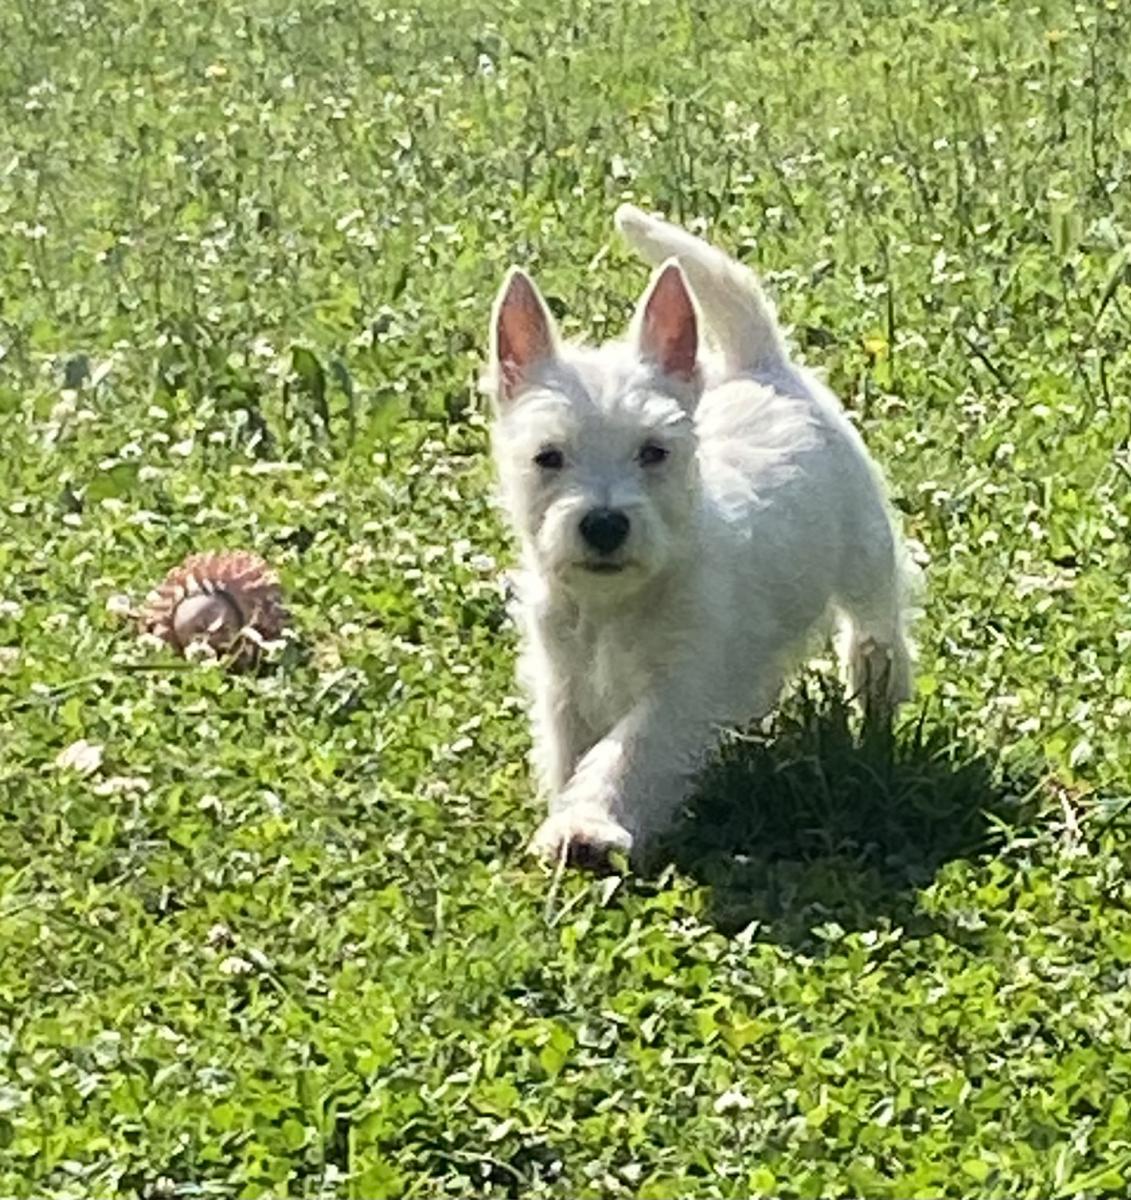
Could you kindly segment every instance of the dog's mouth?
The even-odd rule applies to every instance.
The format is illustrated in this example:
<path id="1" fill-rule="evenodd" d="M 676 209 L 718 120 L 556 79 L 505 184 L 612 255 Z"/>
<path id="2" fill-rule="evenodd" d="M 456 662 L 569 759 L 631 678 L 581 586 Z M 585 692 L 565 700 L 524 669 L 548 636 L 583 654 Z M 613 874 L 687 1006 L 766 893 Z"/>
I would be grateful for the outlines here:
<path id="1" fill-rule="evenodd" d="M 610 575 L 622 573 L 629 564 L 620 562 L 588 561 L 577 564 L 582 569 L 592 574 Z"/>

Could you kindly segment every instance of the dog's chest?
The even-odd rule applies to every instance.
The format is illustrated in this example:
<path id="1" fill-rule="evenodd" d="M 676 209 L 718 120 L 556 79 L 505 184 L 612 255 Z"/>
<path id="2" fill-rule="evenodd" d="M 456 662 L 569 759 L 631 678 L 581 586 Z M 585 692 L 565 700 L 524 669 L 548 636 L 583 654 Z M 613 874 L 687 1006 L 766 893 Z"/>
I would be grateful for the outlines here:
<path id="1" fill-rule="evenodd" d="M 576 631 L 568 662 L 574 701 L 584 722 L 595 730 L 606 731 L 622 718 L 645 691 L 647 683 L 647 654 L 641 639 L 619 624 L 613 627 L 584 627 Z"/>

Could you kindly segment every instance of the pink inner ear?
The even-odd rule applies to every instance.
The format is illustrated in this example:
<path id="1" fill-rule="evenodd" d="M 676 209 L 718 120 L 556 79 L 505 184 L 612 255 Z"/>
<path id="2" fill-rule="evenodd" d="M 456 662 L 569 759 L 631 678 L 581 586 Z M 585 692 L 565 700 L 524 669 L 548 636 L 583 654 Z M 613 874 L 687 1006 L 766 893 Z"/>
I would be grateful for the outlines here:
<path id="1" fill-rule="evenodd" d="M 530 368 L 553 354 L 553 339 L 546 310 L 530 279 L 519 271 L 511 277 L 498 311 L 496 326 L 496 352 L 505 393 L 509 395 L 514 391 Z"/>
<path id="2" fill-rule="evenodd" d="M 641 350 L 647 356 L 654 359 L 666 374 L 688 379 L 695 369 L 698 343 L 696 314 L 681 270 L 673 263 L 664 269 L 646 300 L 640 336 Z"/>

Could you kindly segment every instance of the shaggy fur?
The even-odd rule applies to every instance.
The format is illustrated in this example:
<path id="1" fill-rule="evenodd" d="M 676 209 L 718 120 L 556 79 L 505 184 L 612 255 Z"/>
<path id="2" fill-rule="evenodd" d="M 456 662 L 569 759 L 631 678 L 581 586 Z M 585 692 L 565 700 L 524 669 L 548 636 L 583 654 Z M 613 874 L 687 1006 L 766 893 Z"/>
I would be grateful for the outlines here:
<path id="1" fill-rule="evenodd" d="M 625 205 L 616 221 L 633 248 L 657 267 L 625 340 L 592 348 L 562 344 L 535 284 L 517 268 L 505 280 L 492 314 L 490 387 L 497 401 L 494 442 L 504 500 L 522 547 L 523 676 L 531 697 L 536 761 L 551 807 L 531 846 L 545 857 L 599 863 L 610 850 L 635 851 L 672 821 L 720 727 L 765 715 L 812 632 L 830 611 L 837 619 L 847 686 L 863 700 L 893 707 L 911 694 L 911 661 L 905 626 L 907 568 L 878 472 L 833 394 L 807 370 L 791 362 L 771 307 L 751 272 L 687 232 Z M 700 313 L 717 347 L 709 352 L 699 342 Z"/>

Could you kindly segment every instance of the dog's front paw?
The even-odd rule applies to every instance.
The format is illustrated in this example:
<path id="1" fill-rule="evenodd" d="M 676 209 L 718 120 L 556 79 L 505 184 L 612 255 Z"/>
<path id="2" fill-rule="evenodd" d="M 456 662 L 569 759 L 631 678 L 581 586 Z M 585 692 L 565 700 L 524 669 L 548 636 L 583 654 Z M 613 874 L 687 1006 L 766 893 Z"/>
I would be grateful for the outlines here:
<path id="1" fill-rule="evenodd" d="M 547 862 L 557 862 L 564 852 L 569 865 L 591 870 L 599 870 L 608 866 L 610 853 L 618 852 L 627 855 L 632 850 L 633 840 L 631 833 L 611 817 L 600 811 L 589 808 L 571 807 L 555 813 L 543 822 L 530 843 L 530 850 Z"/>

